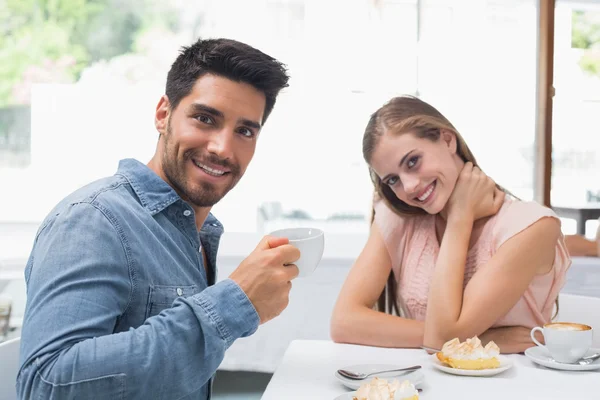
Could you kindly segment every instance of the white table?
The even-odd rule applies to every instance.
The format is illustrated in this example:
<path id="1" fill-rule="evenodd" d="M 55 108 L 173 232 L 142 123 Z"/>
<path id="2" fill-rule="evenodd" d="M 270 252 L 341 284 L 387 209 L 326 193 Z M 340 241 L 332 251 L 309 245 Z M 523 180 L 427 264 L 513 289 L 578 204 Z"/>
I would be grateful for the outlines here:
<path id="1" fill-rule="evenodd" d="M 503 400 L 511 399 L 544 400 L 585 400 L 600 399 L 600 372 L 569 372 L 552 370 L 537 366 L 523 355 L 510 355 L 516 364 L 507 371 L 494 377 L 466 377 L 447 374 L 434 369 L 431 365 L 430 357 L 424 350 L 408 349 L 391 349 L 339 344 L 328 341 L 293 341 L 288 348 L 281 363 L 277 369 L 261 400 L 307 400 L 331 400 L 343 393 L 352 391 L 342 385 L 334 376 L 334 372 L 339 368 L 353 364 L 374 363 L 395 364 L 405 366 L 417 364 L 422 365 L 425 376 L 420 399 Z"/>

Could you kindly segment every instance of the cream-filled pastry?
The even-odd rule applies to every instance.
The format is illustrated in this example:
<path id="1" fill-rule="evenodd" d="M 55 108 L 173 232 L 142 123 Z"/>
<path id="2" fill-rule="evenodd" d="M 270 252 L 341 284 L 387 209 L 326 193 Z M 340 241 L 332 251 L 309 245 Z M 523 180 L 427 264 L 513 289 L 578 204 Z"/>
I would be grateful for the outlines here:
<path id="1" fill-rule="evenodd" d="M 370 382 L 362 384 L 353 396 L 353 400 L 419 400 L 418 392 L 413 384 L 407 380 L 401 383 L 397 379 L 388 384 L 388 380 L 377 378 L 373 378 Z"/>
<path id="2" fill-rule="evenodd" d="M 492 341 L 491 341 L 484 347 L 478 337 L 476 336 L 461 343 L 458 338 L 452 339 L 444 344 L 441 351 L 437 353 L 437 358 L 443 363 L 448 365 L 453 368 L 472 370 L 477 370 L 498 368 L 500 364 L 499 358 L 500 350 L 498 346 Z"/>
<path id="3" fill-rule="evenodd" d="M 409 381 L 405 379 L 400 385 L 394 394 L 394 400 L 418 400 L 419 398 L 418 392 L 414 385 Z"/>

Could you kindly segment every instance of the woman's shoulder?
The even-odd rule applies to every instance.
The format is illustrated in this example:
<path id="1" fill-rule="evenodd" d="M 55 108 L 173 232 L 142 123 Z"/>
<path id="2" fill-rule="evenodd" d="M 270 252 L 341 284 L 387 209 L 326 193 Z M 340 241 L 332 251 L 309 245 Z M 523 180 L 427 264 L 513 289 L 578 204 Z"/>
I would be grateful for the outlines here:
<path id="1" fill-rule="evenodd" d="M 555 218 L 560 221 L 553 210 L 534 201 L 525 201 L 508 196 L 500 210 L 496 215 L 493 230 L 493 235 L 498 246 L 511 237 L 526 229 L 541 219 L 547 217 Z"/>
<path id="2" fill-rule="evenodd" d="M 520 218 L 528 219 L 532 218 L 553 217 L 558 218 L 553 210 L 535 201 L 526 201 L 507 195 L 504 203 L 497 215 L 498 219 L 508 222 L 513 222 L 518 223 Z"/>

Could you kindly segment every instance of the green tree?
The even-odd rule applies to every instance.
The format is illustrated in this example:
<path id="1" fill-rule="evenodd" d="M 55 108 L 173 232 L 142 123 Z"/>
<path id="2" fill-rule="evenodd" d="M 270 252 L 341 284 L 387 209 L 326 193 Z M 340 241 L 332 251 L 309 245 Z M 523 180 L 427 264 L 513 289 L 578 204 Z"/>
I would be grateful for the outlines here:
<path id="1" fill-rule="evenodd" d="M 573 11 L 572 16 L 572 37 L 571 44 L 573 48 L 585 49 L 579 62 L 580 68 L 590 74 L 600 76 L 600 12 L 584 11 Z"/>
<path id="2" fill-rule="evenodd" d="M 137 35 L 150 24 L 160 23 L 172 30 L 177 30 L 177 15 L 163 2 L 155 0 L 5 0 L 0 2 L 0 106 L 22 102 L 15 92 L 16 88 L 25 81 L 64 82 L 75 82 L 82 71 L 91 61 L 106 60 L 119 55 L 133 52 Z"/>

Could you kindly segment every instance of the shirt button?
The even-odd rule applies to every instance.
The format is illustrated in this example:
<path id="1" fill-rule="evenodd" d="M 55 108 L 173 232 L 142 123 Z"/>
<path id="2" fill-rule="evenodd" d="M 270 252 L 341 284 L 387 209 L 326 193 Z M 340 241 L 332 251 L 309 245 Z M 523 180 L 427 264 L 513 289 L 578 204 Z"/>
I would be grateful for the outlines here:
<path id="1" fill-rule="evenodd" d="M 181 296 L 183 294 L 183 290 L 181 288 L 177 288 L 176 291 L 178 296 Z"/>
<path id="2" fill-rule="evenodd" d="M 184 216 L 189 217 L 191 215 L 191 211 L 189 210 L 185 210 L 183 213 Z"/>

